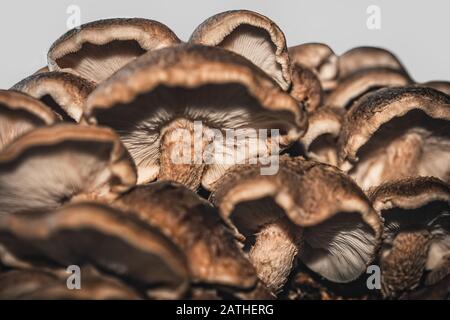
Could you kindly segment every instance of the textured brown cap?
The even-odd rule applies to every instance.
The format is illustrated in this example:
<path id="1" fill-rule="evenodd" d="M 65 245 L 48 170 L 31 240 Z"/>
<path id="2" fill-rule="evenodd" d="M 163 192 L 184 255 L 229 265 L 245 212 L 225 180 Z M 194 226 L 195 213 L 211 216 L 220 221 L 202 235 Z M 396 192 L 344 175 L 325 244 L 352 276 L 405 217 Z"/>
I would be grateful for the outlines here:
<path id="1" fill-rule="evenodd" d="M 67 71 L 81 76 L 95 82 L 100 82 L 108 77 L 127 63 L 143 53 L 180 43 L 178 37 L 165 25 L 156 21 L 138 18 L 118 18 L 94 21 L 68 31 L 53 43 L 48 53 L 48 66 L 51 71 Z"/>
<path id="2" fill-rule="evenodd" d="M 291 77 L 289 69 L 289 56 L 287 50 L 285 36 L 279 27 L 269 18 L 258 13 L 247 10 L 234 10 L 217 14 L 209 18 L 196 28 L 190 38 L 189 42 L 205 45 L 214 46 L 220 46 L 240 54 L 244 56 L 270 75 L 284 90 L 288 89 L 291 83 Z"/>
<path id="3" fill-rule="evenodd" d="M 305 107 L 306 111 L 310 113 L 315 111 L 322 105 L 323 97 L 323 91 L 321 86 L 320 81 L 314 73 L 314 72 L 307 68 L 299 65 L 293 65 L 291 69 L 292 71 L 292 85 L 290 90 L 290 94 L 300 103 Z"/>

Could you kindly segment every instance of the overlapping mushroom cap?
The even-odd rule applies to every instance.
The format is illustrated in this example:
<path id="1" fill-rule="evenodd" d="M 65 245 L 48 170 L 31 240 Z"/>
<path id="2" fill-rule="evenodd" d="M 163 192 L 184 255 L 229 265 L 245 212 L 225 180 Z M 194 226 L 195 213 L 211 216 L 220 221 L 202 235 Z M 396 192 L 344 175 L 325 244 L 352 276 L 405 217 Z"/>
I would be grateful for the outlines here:
<path id="1" fill-rule="evenodd" d="M 338 58 L 331 48 L 325 44 L 319 43 L 306 43 L 288 48 L 292 64 L 302 66 L 308 68 L 314 72 L 318 77 L 324 90 L 328 91 L 336 87 L 339 74 L 339 69 Z"/>
<path id="2" fill-rule="evenodd" d="M 340 139 L 340 157 L 342 166 L 355 180 L 364 189 L 379 185 L 383 182 L 411 176 L 434 176 L 449 182 L 450 168 L 450 96 L 430 88 L 416 87 L 396 87 L 378 90 L 361 98 L 347 113 L 342 127 Z"/>
<path id="3" fill-rule="evenodd" d="M 55 112 L 61 116 L 65 121 L 79 121 L 83 112 L 84 105 L 87 97 L 94 88 L 94 83 L 73 74 L 62 72 L 43 72 L 31 76 L 21 81 L 12 87 L 12 89 L 26 93 L 40 100 Z"/>
<path id="4" fill-rule="evenodd" d="M 237 53 L 247 58 L 273 78 L 284 90 L 288 89 L 291 83 L 290 66 L 285 37 L 280 28 L 270 19 L 258 13 L 246 10 L 235 10 L 233 11 L 228 11 L 212 16 L 198 26 L 191 36 L 189 42 L 205 45 L 214 46 L 218 46 Z"/>
<path id="5" fill-rule="evenodd" d="M 77 199 L 89 198 L 102 199 L 109 201 L 113 199 L 121 192 L 125 191 L 135 184 L 136 178 L 136 171 L 131 159 L 118 137 L 112 130 L 106 128 L 82 126 L 67 124 L 60 124 L 55 126 L 41 127 L 19 137 L 0 152 L 0 215 L 25 211 L 35 211 L 55 209 L 66 202 Z"/>
<path id="6" fill-rule="evenodd" d="M 382 293 L 388 297 L 396 297 L 414 289 L 423 281 L 427 285 L 434 285 L 450 274 L 450 186 L 437 178 L 427 177 L 409 178 L 386 183 L 370 191 L 369 196 L 373 203 L 374 208 L 383 216 L 385 223 L 385 228 L 383 244 L 380 254 L 380 260 L 382 271 Z"/>
<path id="7" fill-rule="evenodd" d="M 280 168 L 276 175 L 261 175 L 258 166 L 237 166 L 229 171 L 214 187 L 211 199 L 215 205 L 219 207 L 222 216 L 236 227 L 238 231 L 246 237 L 245 243 L 250 258 L 262 280 L 274 291 L 280 290 L 295 264 L 296 257 L 300 258 L 308 267 L 328 279 L 338 282 L 348 282 L 354 280 L 365 271 L 366 265 L 374 259 L 381 235 L 381 221 L 360 189 L 348 178 L 336 168 L 300 158 L 291 158 L 284 156 L 279 159 Z"/>
<path id="8" fill-rule="evenodd" d="M 157 229 L 136 219 L 127 214 L 98 203 L 79 203 L 66 206 L 55 211 L 28 212 L 0 215 L 0 242 L 8 251 L 19 259 L 39 265 L 58 266 L 66 268 L 72 265 L 82 266 L 86 264 L 96 266 L 128 281 L 140 283 L 150 296 L 161 298 L 176 298 L 181 296 L 187 288 L 188 280 L 188 273 L 184 257 L 177 247 Z"/>
<path id="9" fill-rule="evenodd" d="M 70 30 L 53 43 L 48 53 L 48 66 L 50 71 L 65 71 L 73 73 L 97 83 L 101 82 L 129 62 L 146 52 L 180 43 L 178 37 L 165 25 L 156 21 L 138 18 L 125 19 L 120 18 L 116 19 L 108 19 L 91 22 Z"/>
<path id="10" fill-rule="evenodd" d="M 226 129 L 230 134 L 243 135 L 249 130 L 254 133 L 260 129 L 265 131 L 278 130 L 279 135 L 258 141 L 259 134 L 254 142 L 262 145 L 258 151 L 267 152 L 276 141 L 280 149 L 285 148 L 303 134 L 307 126 L 307 116 L 291 96 L 283 91 L 265 74 L 243 57 L 223 49 L 196 45 L 180 45 L 149 53 L 137 59 L 98 87 L 88 98 L 85 118 L 90 122 L 111 127 L 117 131 L 136 163 L 140 183 L 153 180 L 157 177 L 162 180 L 173 180 L 184 184 L 194 189 L 202 182 L 206 187 L 219 178 L 228 164 L 223 161 L 216 161 L 216 152 L 214 143 L 220 143 L 219 148 L 224 146 L 224 140 L 215 139 L 217 134 L 225 134 Z M 236 150 L 237 139 L 228 144 L 221 155 Z M 207 151 L 214 155 L 206 162 Z M 255 157 L 259 154 L 244 155 L 244 157 Z"/>
<path id="11" fill-rule="evenodd" d="M 49 108 L 39 101 L 25 94 L 16 91 L 0 90 L 0 150 L 1 150 L 16 138 L 25 133 L 33 129 L 41 126 L 50 125 L 60 120 L 58 116 Z"/>

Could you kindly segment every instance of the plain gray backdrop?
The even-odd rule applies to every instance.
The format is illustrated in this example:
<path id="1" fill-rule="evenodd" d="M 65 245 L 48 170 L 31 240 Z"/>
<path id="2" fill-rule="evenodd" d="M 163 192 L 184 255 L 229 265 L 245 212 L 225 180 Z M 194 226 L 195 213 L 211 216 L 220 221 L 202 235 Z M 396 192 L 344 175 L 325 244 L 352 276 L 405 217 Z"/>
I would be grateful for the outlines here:
<path id="1" fill-rule="evenodd" d="M 187 40 L 196 26 L 213 14 L 232 9 L 250 9 L 268 16 L 278 24 L 286 35 L 288 46 L 309 42 L 323 42 L 329 45 L 339 54 L 354 46 L 367 45 L 382 46 L 397 54 L 416 81 L 421 82 L 429 80 L 450 80 L 450 21 L 449 16 L 450 0 L 425 0 L 421 1 L 393 0 L 250 0 L 241 1 L 233 0 L 99 0 L 95 1 L 83 0 L 2 0 L 2 9 L 0 13 L 0 36 L 1 42 L 0 77 L 0 88 L 8 88 L 46 64 L 46 53 L 53 41 L 66 31 L 66 22 L 69 16 L 66 12 L 69 5 L 80 6 L 82 23 L 103 18 L 120 17 L 142 17 L 157 20 L 166 24 L 183 40 Z M 369 15 L 365 12 L 370 5 L 378 5 L 381 10 L 381 30 L 369 30 L 365 24 Z"/>

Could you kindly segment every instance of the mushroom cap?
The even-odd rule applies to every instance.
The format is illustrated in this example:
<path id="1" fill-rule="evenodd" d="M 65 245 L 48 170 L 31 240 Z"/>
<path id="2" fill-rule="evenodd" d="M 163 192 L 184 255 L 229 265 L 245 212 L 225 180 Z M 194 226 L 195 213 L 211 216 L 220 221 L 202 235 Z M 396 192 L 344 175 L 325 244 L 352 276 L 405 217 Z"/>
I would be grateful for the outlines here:
<path id="1" fill-rule="evenodd" d="M 19 92 L 8 90 L 0 90 L 0 151 L 9 143 L 19 136 L 39 126 L 51 125 L 59 120 L 58 116 L 53 112 L 49 108 L 39 101 L 25 94 Z"/>
<path id="2" fill-rule="evenodd" d="M 48 66 L 51 71 L 64 71 L 71 72 L 98 83 L 104 80 L 127 63 L 145 52 L 155 50 L 180 43 L 178 37 L 165 25 L 156 21 L 138 18 L 116 18 L 94 21 L 70 30 L 54 42 L 48 53 Z"/>
<path id="3" fill-rule="evenodd" d="M 388 68 L 400 71 L 406 74 L 406 71 L 399 59 L 392 53 L 385 49 L 377 47 L 361 46 L 363 47 L 356 47 L 349 50 L 339 57 L 339 66 L 340 78 L 345 78 L 353 73 L 364 69 L 377 68 Z"/>
<path id="4" fill-rule="evenodd" d="M 381 239 L 382 226 L 381 221 L 364 194 L 355 183 L 336 168 L 313 161 L 307 161 L 302 158 L 290 158 L 282 155 L 279 160 L 280 169 L 276 175 L 261 175 L 258 166 L 234 166 L 215 186 L 210 199 L 218 207 L 223 218 L 233 224 L 246 237 L 258 232 L 259 228 L 285 215 L 295 225 L 304 229 L 304 245 L 300 250 L 299 257 L 309 268 L 330 280 L 337 282 L 348 282 L 356 279 L 373 259 Z"/>
<path id="5" fill-rule="evenodd" d="M 64 72 L 42 72 L 44 73 L 35 74 L 21 81 L 12 87 L 12 89 L 26 93 L 44 102 L 57 113 L 67 119 L 72 119 L 78 122 L 82 115 L 85 102 L 88 96 L 94 88 L 94 84 L 87 80 L 76 75 Z"/>
<path id="6" fill-rule="evenodd" d="M 290 65 L 285 36 L 280 28 L 271 20 L 267 17 L 255 12 L 247 10 L 234 10 L 220 13 L 211 17 L 206 20 L 195 29 L 188 42 L 205 45 L 214 46 L 220 46 L 240 54 L 247 58 L 271 76 L 284 90 L 288 89 L 291 83 L 291 77 L 289 67 Z"/>
<path id="7" fill-rule="evenodd" d="M 348 109 L 351 107 L 353 102 L 368 92 L 384 87 L 405 86 L 412 83 L 412 80 L 404 73 L 397 70 L 386 68 L 376 68 L 359 70 L 353 73 L 339 82 L 338 86 L 326 97 L 326 104 L 333 107 L 338 107 Z"/>
<path id="8" fill-rule="evenodd" d="M 444 180 L 448 180 L 450 170 L 448 158 L 450 154 L 449 139 L 448 135 L 450 122 L 450 97 L 441 92 L 429 88 L 417 87 L 396 87 L 381 89 L 363 96 L 347 113 L 342 127 L 340 139 L 340 158 L 343 168 L 349 171 L 354 165 L 358 166 L 364 160 L 368 165 L 372 166 L 370 161 L 379 159 L 381 168 L 375 165 L 373 171 L 369 166 L 368 172 L 361 175 L 358 171 L 354 171 L 354 176 L 357 182 L 365 189 L 380 184 L 381 182 L 413 175 L 425 176 L 430 175 L 435 176 Z M 394 167 L 386 166 L 386 162 L 401 161 Z M 385 170 L 382 175 L 379 170 Z M 395 169 L 394 173 L 388 170 Z M 388 149 L 389 144 L 392 150 Z"/>
<path id="9" fill-rule="evenodd" d="M 129 215 L 102 204 L 89 202 L 69 205 L 55 211 L 19 213 L 0 216 L 0 242 L 11 252 L 22 260 L 34 262 L 38 261 L 43 264 L 64 266 L 90 264 L 124 279 L 140 284 L 146 288 L 154 287 L 162 295 L 176 297 L 187 288 L 188 273 L 183 255 L 174 244 L 155 228 L 140 221 Z"/>
<path id="10" fill-rule="evenodd" d="M 125 191 L 135 184 L 136 178 L 135 168 L 128 153 L 115 133 L 107 128 L 94 127 L 65 124 L 38 128 L 23 135 L 10 144 L 0 152 L 0 214 L 24 211 L 51 210 L 72 199 L 87 197 L 100 198 L 108 201 Z"/>
<path id="11" fill-rule="evenodd" d="M 206 200 L 202 199 L 193 192 L 183 186 L 169 182 L 156 182 L 145 186 L 140 186 L 123 195 L 114 204 L 125 211 L 138 216 L 143 221 L 157 228 L 177 245 L 185 254 L 193 281 L 205 284 L 227 286 L 242 289 L 248 289 L 255 286 L 257 279 L 255 270 L 237 245 L 232 233 L 226 228 L 216 210 Z"/>
<path id="12" fill-rule="evenodd" d="M 339 74 L 338 62 L 338 58 L 331 48 L 327 45 L 322 43 L 306 43 L 288 48 L 290 58 L 293 65 L 302 65 L 314 71 L 317 75 L 321 82 L 321 84 L 324 90 L 329 90 L 334 88 Z"/>
<path id="13" fill-rule="evenodd" d="M 320 81 L 314 73 L 314 72 L 307 68 L 299 65 L 293 65 L 291 69 L 292 71 L 292 85 L 290 90 L 290 94 L 299 102 L 303 104 L 305 108 L 308 113 L 314 112 L 316 110 L 322 105 L 323 95 L 322 85 L 321 87 Z"/>
<path id="14" fill-rule="evenodd" d="M 431 81 L 424 83 L 418 85 L 434 89 L 440 91 L 448 95 L 450 95 L 450 82 L 448 81 Z"/>
<path id="15" fill-rule="evenodd" d="M 201 121 L 205 127 L 222 129 L 268 128 L 280 130 L 279 148 L 285 148 L 303 134 L 307 126 L 307 116 L 291 96 L 283 91 L 264 73 L 243 57 L 220 48 L 197 45 L 180 45 L 149 53 L 135 60 L 96 88 L 88 98 L 85 117 L 88 122 L 110 126 L 118 132 L 136 162 L 139 173 L 139 182 L 154 180 L 158 176 L 159 166 L 161 137 L 172 122 L 181 118 L 190 121 Z M 214 168 L 206 171 L 203 184 L 208 185 L 210 181 L 216 179 L 219 171 Z"/>
<path id="16" fill-rule="evenodd" d="M 78 290 L 68 290 L 66 281 L 67 274 L 62 278 L 54 274 L 40 270 L 16 270 L 0 273 L 0 299 L 43 299 L 48 300 L 59 299 L 91 299 L 95 300 L 106 299 L 123 299 L 127 300 L 134 299 L 139 299 L 139 295 L 118 280 L 95 273 L 89 270 L 82 269 L 82 287 Z"/>
<path id="17" fill-rule="evenodd" d="M 308 157 L 321 162 L 337 166 L 338 164 L 338 149 L 337 140 L 339 136 L 343 119 L 342 109 L 331 108 L 327 106 L 323 106 L 310 114 L 308 119 L 309 121 L 308 130 L 304 136 L 300 139 L 300 143 L 304 146 L 305 151 Z"/>
<path id="18" fill-rule="evenodd" d="M 415 177 L 385 183 L 369 191 L 369 195 L 374 207 L 384 218 L 385 226 L 383 246 L 380 255 L 381 264 L 383 269 L 383 291 L 386 296 L 395 296 L 404 291 L 414 289 L 419 283 L 426 268 L 431 271 L 426 277 L 428 282 L 435 283 L 449 274 L 448 256 L 450 258 L 450 222 L 448 218 L 448 214 L 450 207 L 450 185 L 434 177 Z"/>

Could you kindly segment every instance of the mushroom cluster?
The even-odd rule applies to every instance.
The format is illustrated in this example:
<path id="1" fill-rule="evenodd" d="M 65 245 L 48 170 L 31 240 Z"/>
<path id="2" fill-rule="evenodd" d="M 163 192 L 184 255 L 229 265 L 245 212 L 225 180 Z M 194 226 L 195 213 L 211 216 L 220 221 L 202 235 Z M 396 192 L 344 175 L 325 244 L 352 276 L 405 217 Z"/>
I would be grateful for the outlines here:
<path id="1" fill-rule="evenodd" d="M 172 30 L 160 22 L 139 18 L 98 20 L 69 31 L 51 45 L 46 66 L 0 94 L 0 299 L 425 299 L 450 298 L 450 82 L 440 81 L 416 83 L 396 56 L 383 48 L 357 47 L 338 56 L 327 44 L 309 43 L 288 47 L 282 30 L 271 19 L 252 11 L 238 10 L 213 15 L 196 28 L 187 42 L 181 41 Z M 79 271 L 81 288 L 68 288 L 68 271 L 75 266 Z"/>

